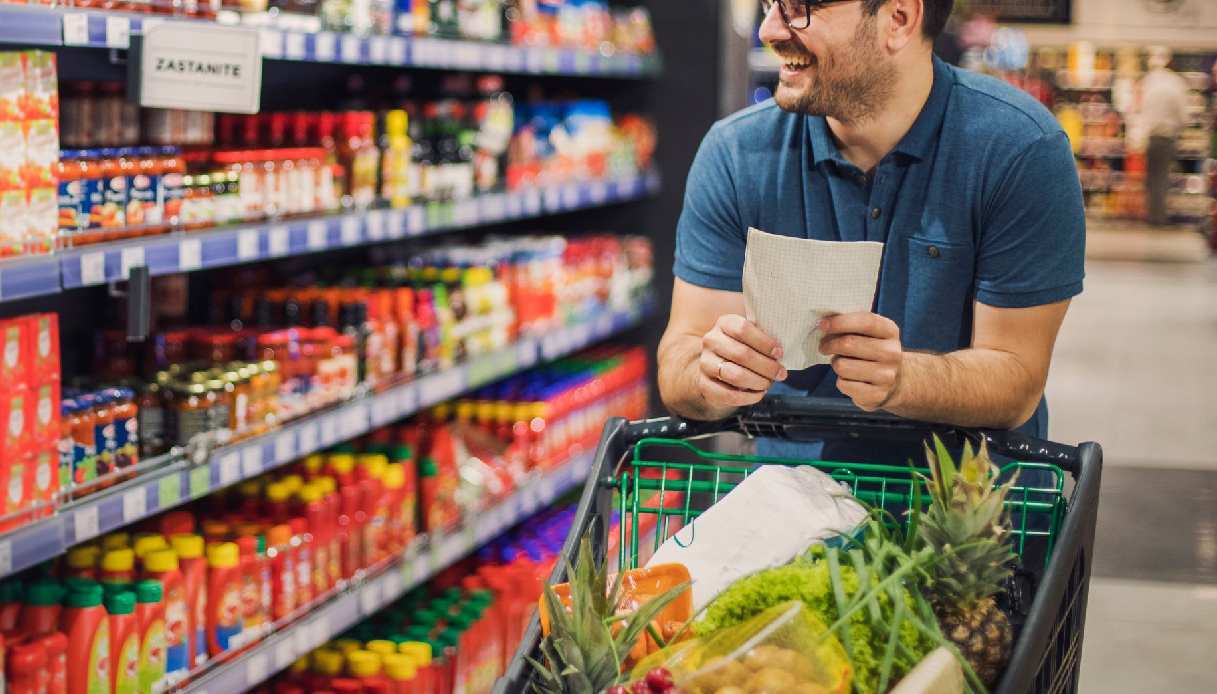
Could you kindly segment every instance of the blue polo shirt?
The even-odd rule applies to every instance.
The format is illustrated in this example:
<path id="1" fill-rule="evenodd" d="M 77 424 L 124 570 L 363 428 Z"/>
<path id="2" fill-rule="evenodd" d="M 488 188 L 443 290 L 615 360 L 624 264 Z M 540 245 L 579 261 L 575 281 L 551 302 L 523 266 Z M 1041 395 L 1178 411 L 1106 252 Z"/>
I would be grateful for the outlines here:
<path id="1" fill-rule="evenodd" d="M 997 307 L 1021 308 L 1060 302 L 1082 292 L 1085 223 L 1082 194 L 1069 141 L 1054 117 L 1030 96 L 1000 81 L 951 66 L 935 58 L 933 90 L 912 128 L 869 177 L 841 155 L 824 118 L 783 112 L 770 100 L 717 122 L 705 137 L 689 173 L 683 209 L 677 232 L 674 274 L 700 287 L 739 292 L 749 226 L 772 233 L 834 241 L 879 241 L 885 244 L 875 311 L 899 324 L 905 349 L 946 353 L 970 346 L 974 301 Z M 772 392 L 841 396 L 830 367 L 822 366 L 795 373 Z M 1047 437 L 1047 410 L 1042 401 L 1035 415 L 1020 430 L 1043 439 Z"/>

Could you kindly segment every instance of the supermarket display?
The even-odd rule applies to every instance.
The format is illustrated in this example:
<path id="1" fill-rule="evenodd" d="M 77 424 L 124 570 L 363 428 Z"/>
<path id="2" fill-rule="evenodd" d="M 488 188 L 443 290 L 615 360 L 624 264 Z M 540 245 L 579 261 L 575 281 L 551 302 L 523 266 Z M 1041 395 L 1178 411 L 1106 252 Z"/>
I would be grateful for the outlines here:
<path id="1" fill-rule="evenodd" d="M 56 184 L 55 163 L 59 147 L 59 97 L 55 54 L 39 51 L 0 52 L 0 258 L 31 253 L 46 253 L 54 246 L 54 213 L 50 210 L 54 205 Z"/>

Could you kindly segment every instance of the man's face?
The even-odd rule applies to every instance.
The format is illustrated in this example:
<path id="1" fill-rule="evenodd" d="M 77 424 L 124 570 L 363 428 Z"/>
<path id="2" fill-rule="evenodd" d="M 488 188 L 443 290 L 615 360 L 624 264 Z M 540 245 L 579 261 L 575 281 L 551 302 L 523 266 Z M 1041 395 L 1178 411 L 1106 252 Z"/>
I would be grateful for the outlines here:
<path id="1" fill-rule="evenodd" d="M 894 64 L 882 47 L 877 28 L 877 16 L 866 14 L 860 1 L 834 2 L 812 9 L 809 27 L 799 30 L 786 27 L 776 2 L 760 26 L 760 38 L 775 50 L 781 64 L 775 100 L 782 110 L 831 117 L 847 122 L 865 120 L 881 109 L 891 93 L 896 78 Z"/>

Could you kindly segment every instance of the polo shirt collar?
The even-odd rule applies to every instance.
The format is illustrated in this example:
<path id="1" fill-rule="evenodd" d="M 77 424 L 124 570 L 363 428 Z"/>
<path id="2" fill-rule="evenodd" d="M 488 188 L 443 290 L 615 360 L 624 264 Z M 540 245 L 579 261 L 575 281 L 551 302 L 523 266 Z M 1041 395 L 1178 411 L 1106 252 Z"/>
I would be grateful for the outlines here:
<path id="1" fill-rule="evenodd" d="M 931 91 L 921 112 L 910 129 L 892 151 L 920 160 L 931 155 L 946 112 L 954 82 L 954 76 L 947 64 L 936 56 L 932 57 L 934 76 Z M 837 165 L 852 166 L 840 153 L 824 116 L 807 116 L 814 163 L 817 167 L 826 161 L 834 161 Z"/>

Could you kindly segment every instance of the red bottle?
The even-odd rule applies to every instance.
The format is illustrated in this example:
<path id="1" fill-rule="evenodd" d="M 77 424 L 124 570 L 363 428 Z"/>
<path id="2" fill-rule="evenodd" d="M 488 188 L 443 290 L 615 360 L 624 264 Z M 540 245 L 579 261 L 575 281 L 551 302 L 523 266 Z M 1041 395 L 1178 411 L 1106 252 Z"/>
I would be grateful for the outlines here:
<path id="1" fill-rule="evenodd" d="M 247 640 L 256 638 L 268 620 L 262 609 L 262 565 L 257 550 L 258 541 L 256 536 L 244 535 L 235 539 L 239 549 L 240 595 L 242 622 L 242 632 Z"/>
<path id="2" fill-rule="evenodd" d="M 272 617 L 276 621 L 286 618 L 297 608 L 296 575 L 291 527 L 283 524 L 271 526 L 267 533 L 267 558 L 270 565 L 272 593 Z"/>
<path id="3" fill-rule="evenodd" d="M 333 532 L 333 521 L 329 516 L 327 506 L 323 498 L 321 489 L 318 485 L 308 484 L 299 491 L 300 512 L 303 513 L 313 537 L 313 560 L 311 568 L 312 576 L 312 588 L 314 596 L 323 594 L 332 587 L 329 578 L 330 552 L 331 542 L 330 537 Z"/>
<path id="4" fill-rule="evenodd" d="M 308 521 L 302 517 L 295 517 L 290 519 L 288 524 L 291 530 L 296 572 L 295 582 L 298 605 L 308 605 L 315 597 L 313 587 L 313 537 L 309 530 Z"/>
<path id="5" fill-rule="evenodd" d="M 46 657 L 46 664 L 45 669 L 48 677 L 47 694 L 64 694 L 68 691 L 67 676 L 67 661 L 68 639 L 63 633 L 57 631 L 40 637 L 37 642 L 43 647 Z"/>
<path id="6" fill-rule="evenodd" d="M 190 622 L 184 581 L 180 568 L 178 556 L 173 550 L 163 550 L 146 555 L 144 562 L 144 572 L 146 576 L 159 582 L 162 586 L 164 597 L 166 654 L 165 658 L 166 672 L 170 674 L 183 673 L 189 669 L 189 638 L 188 629 Z"/>
<path id="7" fill-rule="evenodd" d="M 56 632 L 60 626 L 61 604 L 65 591 L 58 583 L 50 580 L 44 580 L 30 585 L 26 590 L 25 604 L 21 612 L 17 630 L 28 636 L 36 636 Z"/>
<path id="8" fill-rule="evenodd" d="M 176 535 L 172 537 L 172 546 L 179 559 L 179 566 L 182 576 L 186 608 L 188 647 L 187 657 L 188 669 L 204 664 L 207 659 L 207 651 L 205 634 L 206 626 L 207 587 L 206 583 L 207 571 L 207 561 L 204 555 L 204 539 L 198 535 Z"/>
<path id="9" fill-rule="evenodd" d="M 74 665 L 68 673 L 67 690 L 70 694 L 89 694 L 98 690 L 109 691 L 111 685 L 110 636 L 108 615 L 102 603 L 102 589 L 97 583 L 69 593 L 63 615 L 63 628 L 67 635 L 69 656 Z"/>
<path id="10" fill-rule="evenodd" d="M 7 691 L 11 694 L 42 694 L 45 676 L 46 654 L 44 647 L 39 643 L 23 642 L 13 645 L 8 649 L 6 666 L 7 676 Z"/>
<path id="11" fill-rule="evenodd" d="M 341 535 L 342 553 L 342 576 L 349 580 L 357 570 L 365 565 L 361 541 L 366 523 L 366 514 L 362 507 L 362 496 L 358 485 L 352 484 L 341 487 L 341 511 L 338 522 L 339 531 Z"/>
<path id="12" fill-rule="evenodd" d="M 115 591 L 106 596 L 104 602 L 109 618 L 111 681 L 112 691 L 116 694 L 134 693 L 138 691 L 139 679 L 140 630 L 135 610 L 136 602 L 135 595 L 128 591 Z"/>

